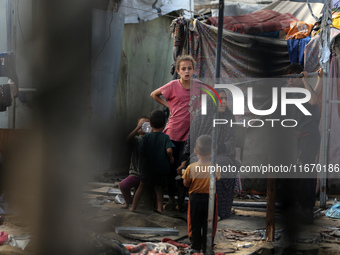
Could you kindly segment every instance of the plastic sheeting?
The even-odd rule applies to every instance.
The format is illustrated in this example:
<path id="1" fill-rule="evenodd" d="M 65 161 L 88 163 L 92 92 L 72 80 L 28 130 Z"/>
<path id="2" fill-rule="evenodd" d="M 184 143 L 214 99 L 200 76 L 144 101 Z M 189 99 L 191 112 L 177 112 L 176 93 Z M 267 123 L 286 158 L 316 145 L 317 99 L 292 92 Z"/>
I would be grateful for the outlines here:
<path id="1" fill-rule="evenodd" d="M 241 34 L 236 33 L 224 30 L 223 34 L 221 64 L 221 82 L 228 82 L 230 78 L 234 83 L 236 78 L 242 81 L 252 77 L 271 77 L 283 74 L 284 69 L 289 63 L 287 44 L 285 40 L 278 40 Z M 189 25 L 189 46 L 184 46 L 185 49 L 188 48 L 190 54 L 194 57 L 197 62 L 195 72 L 196 78 L 205 78 L 210 79 L 215 77 L 216 47 L 217 33 L 217 28 L 203 24 L 195 19 L 191 19 Z M 176 25 L 182 26 L 184 23 L 179 20 Z"/>
<path id="2" fill-rule="evenodd" d="M 261 4 L 257 4 L 255 0 L 254 3 L 248 3 L 250 2 L 245 3 L 239 2 L 233 2 L 225 1 L 224 16 L 231 16 L 240 15 L 249 14 L 253 12 L 257 11 L 267 6 L 268 5 Z M 213 9 L 211 10 L 212 16 L 218 16 L 218 9 Z M 219 2 L 214 1 L 217 3 Z"/>
<path id="3" fill-rule="evenodd" d="M 120 6 L 119 11 L 125 14 L 125 23 L 139 23 L 154 19 L 177 10 L 184 10 L 193 11 L 194 0 L 122 0 Z M 191 12 L 185 12 L 185 17 L 191 17 Z"/>
<path id="4" fill-rule="evenodd" d="M 315 20 L 311 14 L 307 3 L 305 2 L 282 1 L 277 1 L 273 3 L 262 9 L 265 10 L 267 10 L 265 9 L 276 11 L 282 13 L 290 13 L 296 17 L 299 20 L 303 21 L 307 23 L 314 24 Z M 314 15 L 318 17 L 321 16 L 321 12 L 323 7 L 323 3 L 310 3 L 311 7 L 313 11 Z"/>

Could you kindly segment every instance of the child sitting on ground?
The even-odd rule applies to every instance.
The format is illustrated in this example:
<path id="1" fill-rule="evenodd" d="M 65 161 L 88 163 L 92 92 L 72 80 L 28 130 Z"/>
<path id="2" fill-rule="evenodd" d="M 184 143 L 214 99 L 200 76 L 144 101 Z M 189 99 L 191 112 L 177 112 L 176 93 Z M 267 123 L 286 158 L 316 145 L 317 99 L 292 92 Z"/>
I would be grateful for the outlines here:
<path id="1" fill-rule="evenodd" d="M 185 187 L 189 187 L 189 200 L 187 220 L 188 224 L 188 233 L 191 243 L 191 249 L 192 253 L 200 253 L 201 247 L 204 254 L 206 253 L 208 213 L 210 178 L 211 158 L 211 146 L 212 140 L 209 135 L 203 135 L 197 138 L 194 151 L 198 158 L 198 162 L 190 164 L 183 175 L 183 183 Z M 217 225 L 217 202 L 215 202 L 215 206 L 213 224 L 213 237 L 215 237 Z M 220 173 L 216 173 L 216 179 L 219 179 Z M 215 198 L 216 200 L 216 193 Z"/>
<path id="2" fill-rule="evenodd" d="M 153 185 L 157 199 L 157 208 L 156 212 L 162 213 L 163 209 L 163 188 L 166 184 L 167 178 L 170 173 L 170 164 L 174 161 L 172 148 L 175 146 L 171 141 L 168 135 L 167 135 L 162 132 L 166 122 L 166 117 L 163 111 L 159 110 L 155 110 L 151 113 L 150 120 L 150 124 L 153 132 L 144 135 L 139 147 L 141 159 L 141 179 L 139 187 L 135 194 L 132 206 L 129 211 L 134 212 L 143 193 L 146 185 Z"/>
<path id="3" fill-rule="evenodd" d="M 125 203 L 121 208 L 125 209 L 129 208 L 132 203 L 131 189 L 135 187 L 137 189 L 140 182 L 139 163 L 139 157 L 138 148 L 141 140 L 145 133 L 143 132 L 142 127 L 143 124 L 150 121 L 149 117 L 142 117 L 138 119 L 136 128 L 130 133 L 126 139 L 129 147 L 132 150 L 129 173 L 129 176 L 125 178 L 120 182 L 119 187 L 122 193 Z"/>

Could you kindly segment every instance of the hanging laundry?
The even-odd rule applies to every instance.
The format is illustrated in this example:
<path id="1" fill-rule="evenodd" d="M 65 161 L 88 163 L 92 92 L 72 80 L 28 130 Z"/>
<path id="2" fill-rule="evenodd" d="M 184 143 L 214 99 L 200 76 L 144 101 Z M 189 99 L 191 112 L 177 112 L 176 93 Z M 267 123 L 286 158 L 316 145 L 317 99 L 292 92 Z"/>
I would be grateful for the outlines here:
<path id="1" fill-rule="evenodd" d="M 304 50 L 306 46 L 309 42 L 311 38 L 309 37 L 305 37 L 307 38 L 299 39 L 293 39 L 287 40 L 287 44 L 290 62 L 293 63 L 298 63 L 303 66 L 304 64 Z"/>
<path id="2" fill-rule="evenodd" d="M 311 31 L 313 27 L 313 24 L 309 24 L 301 21 L 294 21 L 290 23 L 290 27 L 285 29 L 286 34 L 287 32 L 286 40 L 291 39 L 300 39 L 305 38 L 309 36 Z"/>
<path id="3" fill-rule="evenodd" d="M 332 27 L 334 27 L 338 29 L 340 29 L 340 13 L 336 13 L 338 14 L 333 18 L 332 23 Z"/>
<path id="4" fill-rule="evenodd" d="M 340 29 L 340 16 L 339 18 L 340 12 L 340 8 L 337 7 L 332 9 L 332 23 L 334 23 L 330 26 L 335 28 Z M 317 35 L 320 32 L 321 24 L 323 16 L 320 16 L 318 20 L 316 21 L 312 30 L 311 37 L 313 37 Z"/>

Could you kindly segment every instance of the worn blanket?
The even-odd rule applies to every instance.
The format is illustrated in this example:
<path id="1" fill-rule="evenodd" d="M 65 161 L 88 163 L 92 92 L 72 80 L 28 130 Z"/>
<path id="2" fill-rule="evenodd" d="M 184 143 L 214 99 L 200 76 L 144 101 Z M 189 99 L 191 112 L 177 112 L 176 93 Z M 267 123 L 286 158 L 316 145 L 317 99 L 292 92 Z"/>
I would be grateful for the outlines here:
<path id="1" fill-rule="evenodd" d="M 179 243 L 169 238 L 164 238 L 163 237 L 162 242 L 156 243 L 147 242 L 138 244 L 139 245 L 126 245 L 125 248 L 127 248 L 131 255 L 161 255 L 172 254 L 174 255 L 183 254 L 184 250 L 184 248 L 188 248 L 190 246 L 188 245 Z M 200 253 L 195 253 L 192 255 L 203 255 Z M 225 253 L 214 253 L 217 255 L 222 255 Z"/>
<path id="2" fill-rule="evenodd" d="M 270 10 L 261 10 L 250 14 L 235 16 L 230 16 L 224 17 L 223 28 L 227 30 L 244 34 L 258 34 L 282 30 L 290 26 L 290 23 L 297 20 L 292 14 L 288 13 L 281 14 L 281 13 Z M 218 27 L 218 17 L 211 17 L 207 20 L 206 24 Z"/>

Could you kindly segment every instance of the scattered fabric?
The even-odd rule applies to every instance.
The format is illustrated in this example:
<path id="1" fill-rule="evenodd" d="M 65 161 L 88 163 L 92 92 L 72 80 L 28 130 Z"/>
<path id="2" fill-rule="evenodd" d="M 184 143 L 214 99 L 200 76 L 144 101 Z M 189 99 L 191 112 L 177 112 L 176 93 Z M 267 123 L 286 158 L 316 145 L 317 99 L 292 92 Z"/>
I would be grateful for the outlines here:
<path id="1" fill-rule="evenodd" d="M 12 246 L 22 248 L 20 249 L 25 250 L 26 247 L 30 241 L 30 235 L 17 236 L 9 235 L 7 243 L 8 244 Z"/>
<path id="2" fill-rule="evenodd" d="M 149 255 L 156 254 L 160 255 L 167 254 L 178 254 L 178 249 L 176 246 L 169 243 L 157 243 L 145 242 L 147 243 L 143 243 L 136 245 L 128 245 L 124 246 L 130 251 L 131 255 L 143 255 L 147 254 Z"/>
<path id="3" fill-rule="evenodd" d="M 125 248 L 129 251 L 131 255 L 162 255 L 171 254 L 175 255 L 186 254 L 190 249 L 189 245 L 179 243 L 169 238 L 163 238 L 161 243 L 153 243 L 149 242 L 141 243 L 137 245 L 125 245 Z M 215 253 L 215 255 L 223 255 L 226 253 L 222 252 L 220 253 Z M 194 253 L 191 255 L 203 255 L 203 253 Z"/>
<path id="4" fill-rule="evenodd" d="M 331 208 L 327 210 L 325 214 L 327 217 L 340 219 L 340 201 L 339 203 L 335 197 L 333 204 Z"/>
<path id="5" fill-rule="evenodd" d="M 6 242 L 8 241 L 8 233 L 3 231 L 0 231 L 0 245 L 2 245 Z"/>
<path id="6" fill-rule="evenodd" d="M 288 13 L 281 14 L 281 13 L 270 10 L 261 10 L 250 14 L 235 16 L 230 16 L 224 17 L 224 21 L 223 28 L 227 30 L 244 34 L 257 34 L 276 31 L 283 30 L 288 27 L 289 27 L 290 23 L 297 20 L 292 14 Z M 207 20 L 206 24 L 211 25 L 218 26 L 218 17 L 211 17 Z"/>
<path id="7" fill-rule="evenodd" d="M 300 39 L 304 38 L 309 37 L 310 34 L 313 27 L 313 24 L 309 24 L 301 21 L 294 21 L 290 23 L 290 27 L 285 29 L 285 31 L 287 35 L 285 39 L 287 40 L 292 39 Z"/>
<path id="8" fill-rule="evenodd" d="M 169 243 L 177 247 L 178 248 L 186 248 L 190 246 L 187 244 L 183 244 L 179 243 L 172 239 L 168 238 L 164 238 L 160 241 L 163 242 Z"/>
<path id="9" fill-rule="evenodd" d="M 263 240 L 263 236 L 260 231 L 242 231 L 230 229 L 223 229 L 225 230 L 220 230 L 225 237 L 230 240 L 239 241 L 259 241 Z"/>
<path id="10" fill-rule="evenodd" d="M 340 230 L 338 229 L 334 230 L 328 231 L 321 231 L 320 234 L 324 241 L 330 242 L 332 243 L 336 243 L 340 244 Z"/>

